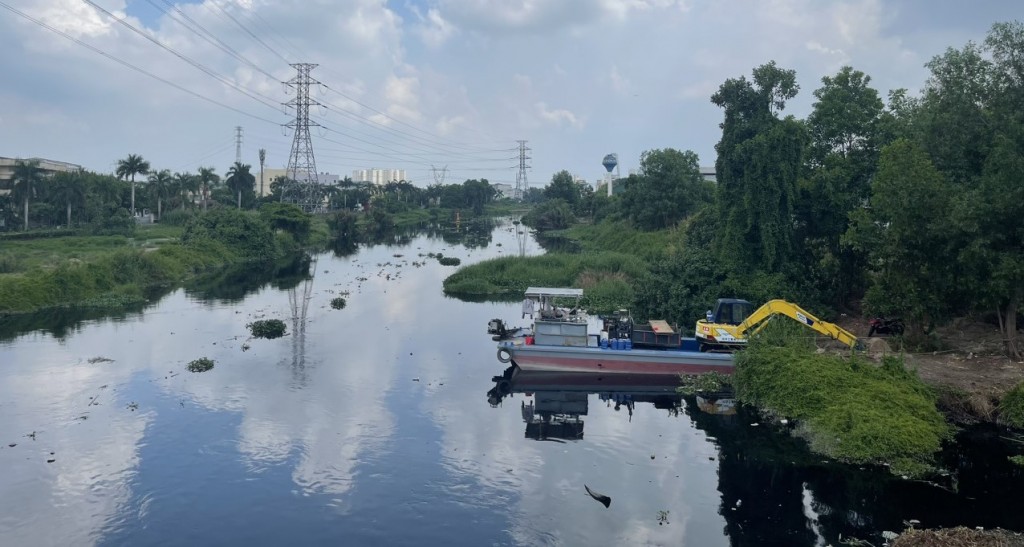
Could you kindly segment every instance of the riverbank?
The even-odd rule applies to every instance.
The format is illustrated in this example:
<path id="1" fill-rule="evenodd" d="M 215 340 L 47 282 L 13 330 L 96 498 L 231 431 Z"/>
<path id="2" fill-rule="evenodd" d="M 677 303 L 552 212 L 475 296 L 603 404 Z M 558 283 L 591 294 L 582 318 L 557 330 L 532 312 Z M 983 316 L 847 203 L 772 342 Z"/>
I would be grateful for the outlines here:
<path id="1" fill-rule="evenodd" d="M 184 226 L 154 226 L 138 227 L 135 236 L 72 236 L 17 240 L 5 244 L 0 260 L 6 266 L 0 273 L 0 316 L 30 313 L 67 306 L 117 308 L 145 302 L 155 289 L 174 287 L 194 278 L 229 267 L 250 263 L 271 263 L 302 251 L 293 234 L 280 230 L 275 232 L 267 221 L 256 214 L 227 209 L 219 209 L 195 217 Z M 326 231 L 318 226 L 316 230 L 306 230 L 318 234 Z"/>

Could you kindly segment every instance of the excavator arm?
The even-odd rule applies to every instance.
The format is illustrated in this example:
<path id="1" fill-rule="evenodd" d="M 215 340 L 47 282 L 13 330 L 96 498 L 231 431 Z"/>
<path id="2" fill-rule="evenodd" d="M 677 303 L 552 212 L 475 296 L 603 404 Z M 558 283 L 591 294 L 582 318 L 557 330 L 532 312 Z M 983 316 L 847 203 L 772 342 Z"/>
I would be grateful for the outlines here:
<path id="1" fill-rule="evenodd" d="M 822 321 L 797 305 L 777 298 L 768 302 L 756 310 L 745 320 L 735 327 L 735 334 L 737 338 L 746 338 L 758 332 L 766 326 L 771 318 L 776 315 L 784 315 L 818 332 L 841 342 L 852 348 L 856 346 L 858 342 L 856 336 L 839 326 L 829 322 Z"/>

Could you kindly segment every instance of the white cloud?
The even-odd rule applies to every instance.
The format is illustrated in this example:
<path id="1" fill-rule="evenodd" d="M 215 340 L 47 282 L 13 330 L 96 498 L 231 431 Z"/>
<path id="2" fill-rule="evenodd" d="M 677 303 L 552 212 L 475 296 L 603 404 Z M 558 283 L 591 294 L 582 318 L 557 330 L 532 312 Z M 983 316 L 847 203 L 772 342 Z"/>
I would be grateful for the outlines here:
<path id="1" fill-rule="evenodd" d="M 572 112 L 566 109 L 548 109 L 546 103 L 539 102 L 535 105 L 540 118 L 555 125 L 561 125 L 566 124 L 575 128 L 582 128 L 585 122 Z"/>
<path id="2" fill-rule="evenodd" d="M 419 31 L 423 42 L 427 45 L 435 48 L 439 47 L 449 40 L 458 30 L 453 25 L 442 17 L 440 11 L 435 8 L 430 8 L 427 12 L 426 16 L 422 17 L 423 21 Z"/>

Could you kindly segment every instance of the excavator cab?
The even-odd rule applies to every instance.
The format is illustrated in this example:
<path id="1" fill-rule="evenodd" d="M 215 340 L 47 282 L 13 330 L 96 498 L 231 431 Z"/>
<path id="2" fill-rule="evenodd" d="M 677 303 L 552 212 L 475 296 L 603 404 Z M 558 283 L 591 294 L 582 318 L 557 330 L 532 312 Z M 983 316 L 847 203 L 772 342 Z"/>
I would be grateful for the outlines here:
<path id="1" fill-rule="evenodd" d="M 710 323 L 733 325 L 739 325 L 749 317 L 753 311 L 753 307 L 751 303 L 745 300 L 732 298 L 717 299 L 716 307 Z"/>

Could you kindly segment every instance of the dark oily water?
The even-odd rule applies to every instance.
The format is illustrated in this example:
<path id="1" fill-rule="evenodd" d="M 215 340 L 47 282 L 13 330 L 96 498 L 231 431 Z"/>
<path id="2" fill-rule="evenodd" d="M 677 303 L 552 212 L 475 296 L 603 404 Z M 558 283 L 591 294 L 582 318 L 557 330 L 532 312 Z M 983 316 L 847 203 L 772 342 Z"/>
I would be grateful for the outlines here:
<path id="1" fill-rule="evenodd" d="M 980 431 L 949 450 L 948 462 L 955 475 L 936 486 L 826 462 L 806 452 L 802 443 L 723 399 L 682 399 L 673 392 L 672 378 L 503 378 L 485 323 L 494 316 L 518 324 L 518 303 L 468 302 L 443 296 L 440 281 L 453 270 L 424 255 L 439 252 L 469 263 L 493 256 L 542 252 L 532 239 L 523 243 L 516 227 L 504 222 L 483 235 L 449 227 L 392 239 L 393 244 L 346 249 L 272 274 L 232 274 L 171 293 L 154 305 L 103 319 L 89 314 L 19 323 L 0 337 L 0 545 L 505 545 L 510 544 L 825 545 L 853 535 L 880 544 L 882 530 L 899 530 L 906 518 L 931 526 L 961 524 L 1022 529 L 1021 473 L 1005 461 L 1008 450 L 996 432 Z M 289 334 L 276 340 L 250 339 L 246 323 L 276 318 L 285 320 Z M 207 373 L 187 372 L 188 363 L 204 356 L 216 363 Z M 345 308 L 333 310 L 329 301 L 347 291 Z M 611 498 L 607 508 L 585 491 Z"/>

